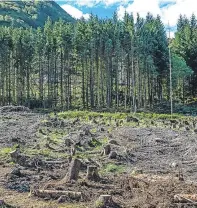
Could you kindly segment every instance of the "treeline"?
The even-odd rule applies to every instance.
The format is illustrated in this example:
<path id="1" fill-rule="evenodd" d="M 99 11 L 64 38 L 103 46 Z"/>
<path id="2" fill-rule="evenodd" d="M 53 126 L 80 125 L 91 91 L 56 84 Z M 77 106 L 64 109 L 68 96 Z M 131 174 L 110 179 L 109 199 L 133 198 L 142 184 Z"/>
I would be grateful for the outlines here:
<path id="1" fill-rule="evenodd" d="M 69 109 L 125 109 L 135 111 L 140 108 L 154 107 L 153 105 L 169 100 L 170 91 L 169 88 L 169 54 L 168 41 L 170 41 L 172 62 L 173 98 L 176 102 L 184 103 L 188 99 L 196 96 L 197 52 L 197 24 L 194 14 L 191 20 L 181 16 L 178 22 L 178 30 L 174 40 L 168 40 L 165 28 L 159 16 L 155 17 L 148 13 L 145 19 L 138 15 L 136 23 L 132 15 L 126 14 L 123 21 L 118 20 L 116 13 L 113 18 L 104 20 L 92 15 L 89 21 L 81 20 L 74 24 L 58 21 L 53 25 L 49 18 L 44 27 L 36 30 L 7 27 L 0 27 L 0 105 L 25 105 L 31 107 L 37 107 Z"/>

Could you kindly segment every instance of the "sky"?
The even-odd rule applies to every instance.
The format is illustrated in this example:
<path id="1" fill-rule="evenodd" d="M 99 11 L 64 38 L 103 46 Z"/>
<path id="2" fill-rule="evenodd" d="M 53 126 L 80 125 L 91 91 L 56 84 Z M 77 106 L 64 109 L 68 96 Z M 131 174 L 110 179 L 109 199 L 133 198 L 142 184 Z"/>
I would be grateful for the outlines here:
<path id="1" fill-rule="evenodd" d="M 193 13 L 197 15 L 197 0 L 60 0 L 56 0 L 65 11 L 75 18 L 79 19 L 83 17 L 88 20 L 90 13 L 97 15 L 101 18 L 108 18 L 112 17 L 114 12 L 117 11 L 119 19 L 123 18 L 125 11 L 129 13 L 133 13 L 134 18 L 138 12 L 142 18 L 146 16 L 148 12 L 152 13 L 155 16 L 159 14 L 167 28 L 168 22 L 169 22 L 171 28 L 172 36 L 175 30 L 177 21 L 180 14 L 190 17 Z"/>

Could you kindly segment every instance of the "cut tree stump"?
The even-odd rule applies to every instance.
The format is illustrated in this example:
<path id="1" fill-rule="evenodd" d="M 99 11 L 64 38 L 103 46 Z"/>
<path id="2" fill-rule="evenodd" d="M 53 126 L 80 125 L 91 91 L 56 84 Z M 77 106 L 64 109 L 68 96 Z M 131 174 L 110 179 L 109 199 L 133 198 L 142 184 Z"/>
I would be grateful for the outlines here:
<path id="1" fill-rule="evenodd" d="M 72 156 L 74 156 L 76 152 L 76 148 L 74 144 L 73 146 L 72 144 L 70 154 Z"/>
<path id="2" fill-rule="evenodd" d="M 37 189 L 39 190 L 34 190 L 32 193 L 36 196 L 44 198 L 50 198 L 57 199 L 61 197 L 62 196 L 63 196 L 68 199 L 76 200 L 80 200 L 82 197 L 82 196 L 81 192 L 66 191 L 52 190 L 43 190 Z"/>
<path id="3" fill-rule="evenodd" d="M 100 177 L 98 173 L 98 168 L 95 166 L 88 166 L 87 169 L 87 173 L 86 177 L 88 180 L 95 181 L 99 181 L 100 179 Z"/>
<path id="4" fill-rule="evenodd" d="M 118 154 L 114 151 L 112 151 L 111 153 L 110 151 L 109 158 L 110 159 L 116 159 L 117 155 Z"/>
<path id="5" fill-rule="evenodd" d="M 103 148 L 103 154 L 105 155 L 109 155 L 111 151 L 111 146 L 109 144 L 107 145 Z"/>
<path id="6" fill-rule="evenodd" d="M 117 141 L 113 139 L 112 138 L 109 142 L 109 144 L 118 145 L 119 145 Z"/>
<path id="7" fill-rule="evenodd" d="M 22 166 L 29 166 L 29 157 L 20 153 L 20 150 L 16 149 L 18 150 L 15 150 L 11 152 L 10 153 L 11 158 L 13 162 L 17 163 Z"/>
<path id="8" fill-rule="evenodd" d="M 112 196 L 110 195 L 100 195 L 99 199 L 96 201 L 95 206 L 97 208 L 104 208 L 109 206 L 113 204 Z"/>
<path id="9" fill-rule="evenodd" d="M 74 142 L 69 138 L 66 138 L 64 142 L 65 142 L 65 146 L 67 147 L 71 147 L 69 146 L 73 145 Z"/>
<path id="10" fill-rule="evenodd" d="M 82 162 L 78 159 L 77 158 L 72 161 L 71 162 L 70 166 L 69 171 L 66 177 L 66 181 L 70 181 L 74 180 L 77 181 L 78 179 L 79 173 L 81 166 Z"/>

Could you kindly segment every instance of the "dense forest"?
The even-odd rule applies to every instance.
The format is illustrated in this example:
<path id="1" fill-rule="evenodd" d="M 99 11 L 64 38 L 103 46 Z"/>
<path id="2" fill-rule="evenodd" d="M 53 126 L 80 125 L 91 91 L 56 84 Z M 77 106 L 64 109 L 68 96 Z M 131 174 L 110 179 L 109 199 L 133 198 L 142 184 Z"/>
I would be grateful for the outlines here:
<path id="1" fill-rule="evenodd" d="M 0 32 L 0 105 L 25 105 L 31 107 L 59 108 L 64 110 L 71 109 L 116 109 L 121 110 L 126 109 L 134 112 L 140 109 L 153 108 L 154 105 L 169 101 L 170 97 L 169 71 L 170 61 L 171 59 L 172 69 L 173 99 L 174 103 L 184 103 L 195 101 L 197 90 L 197 21 L 194 15 L 189 19 L 184 16 L 180 16 L 177 25 L 177 31 L 174 39 L 169 39 L 166 32 L 166 29 L 159 16 L 155 17 L 148 13 L 146 18 L 141 18 L 138 14 L 136 22 L 133 16 L 126 13 L 123 20 L 119 20 L 116 13 L 111 19 L 100 19 L 96 16 L 92 15 L 88 21 L 82 19 L 74 23 L 66 23 L 61 20 L 53 24 L 49 18 L 43 28 L 34 29 L 30 28 L 25 29 L 10 27 L 1 27 Z"/>

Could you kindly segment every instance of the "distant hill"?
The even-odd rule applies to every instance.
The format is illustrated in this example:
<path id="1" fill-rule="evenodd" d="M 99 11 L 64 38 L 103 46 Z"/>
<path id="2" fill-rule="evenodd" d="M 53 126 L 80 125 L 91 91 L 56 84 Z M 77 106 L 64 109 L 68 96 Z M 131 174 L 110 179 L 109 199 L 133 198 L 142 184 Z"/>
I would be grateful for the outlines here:
<path id="1" fill-rule="evenodd" d="M 35 28 L 39 27 L 43 27 L 45 22 L 48 18 L 49 17 L 53 22 L 59 20 L 60 18 L 65 21 L 68 22 L 73 22 L 76 20 L 73 18 L 60 7 L 57 3 L 53 1 L 29 0 L 17 0 L 19 1 L 13 0 L 15 1 L 0 0 L 0 26 L 9 26 L 13 25 L 15 27 L 31 27 Z"/>

